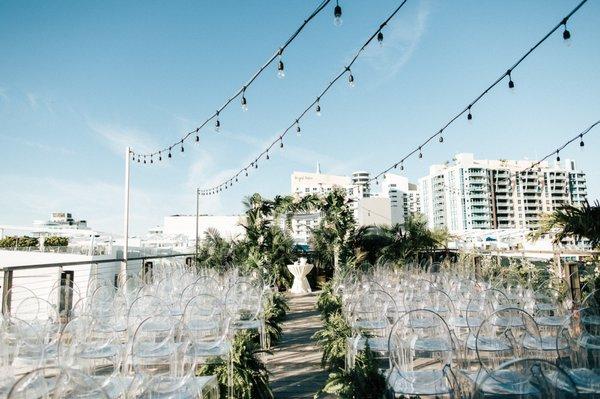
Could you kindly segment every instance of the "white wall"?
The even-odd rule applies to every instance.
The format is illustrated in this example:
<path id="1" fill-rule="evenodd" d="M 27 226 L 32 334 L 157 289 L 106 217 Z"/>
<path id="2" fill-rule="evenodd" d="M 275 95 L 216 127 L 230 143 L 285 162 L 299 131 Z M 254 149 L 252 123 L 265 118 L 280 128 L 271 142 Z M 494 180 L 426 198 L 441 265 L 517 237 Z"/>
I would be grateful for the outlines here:
<path id="1" fill-rule="evenodd" d="M 221 235 L 225 238 L 236 238 L 244 235 L 245 231 L 241 225 L 244 220 L 244 216 L 204 216 L 199 216 L 199 221 L 198 225 L 199 231 L 199 237 L 202 238 L 207 230 L 211 228 L 218 230 Z M 178 215 L 174 216 L 168 216 L 164 217 L 163 235 L 182 235 L 187 236 L 190 240 L 195 240 L 195 227 L 196 219 L 195 215 Z"/>

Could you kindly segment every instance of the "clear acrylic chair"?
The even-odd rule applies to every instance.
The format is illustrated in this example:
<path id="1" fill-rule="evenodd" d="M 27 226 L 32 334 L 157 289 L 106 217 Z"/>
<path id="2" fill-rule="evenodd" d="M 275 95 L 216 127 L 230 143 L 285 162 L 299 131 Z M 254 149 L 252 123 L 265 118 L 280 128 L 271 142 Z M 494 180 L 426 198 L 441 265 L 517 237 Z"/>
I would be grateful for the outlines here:
<path id="1" fill-rule="evenodd" d="M 89 376 L 77 370 L 60 367 L 46 367 L 33 370 L 25 374 L 15 382 L 7 396 L 8 399 L 21 399 L 38 398 L 42 399 L 59 398 L 79 399 L 98 398 L 109 399 L 109 397 L 103 389 Z"/>
<path id="2" fill-rule="evenodd" d="M 571 377 L 561 368 L 555 364 L 544 359 L 528 358 L 522 358 L 505 362 L 490 372 L 475 385 L 473 398 L 503 398 L 538 398 L 542 399 L 549 398 L 581 398 L 580 393 Z"/>
<path id="3" fill-rule="evenodd" d="M 441 316 L 430 310 L 421 309 L 409 311 L 400 316 L 392 328 L 389 339 L 388 348 L 390 355 L 390 370 L 387 375 L 388 387 L 395 397 L 418 396 L 453 397 L 457 391 L 457 385 L 453 370 L 453 359 L 454 343 L 448 326 Z"/>

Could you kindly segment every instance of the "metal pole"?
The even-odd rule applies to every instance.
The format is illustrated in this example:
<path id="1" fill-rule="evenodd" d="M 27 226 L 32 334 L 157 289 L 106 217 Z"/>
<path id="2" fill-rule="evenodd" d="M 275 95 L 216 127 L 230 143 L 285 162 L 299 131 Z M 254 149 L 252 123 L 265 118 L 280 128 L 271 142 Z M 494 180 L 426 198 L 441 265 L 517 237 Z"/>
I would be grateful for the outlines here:
<path id="1" fill-rule="evenodd" d="M 200 192 L 198 188 L 196 191 L 196 209 L 195 230 L 195 259 L 194 263 L 197 268 L 198 264 L 198 257 L 199 235 L 199 202 Z"/>
<path id="2" fill-rule="evenodd" d="M 123 261 L 121 262 L 120 275 L 120 284 L 124 283 L 127 277 L 128 244 L 129 226 L 129 204 L 130 182 L 130 171 L 131 149 L 129 146 L 126 150 L 125 165 L 125 191 L 124 202 L 125 200 L 124 209 L 124 227 L 123 234 L 124 238 L 123 247 Z"/>

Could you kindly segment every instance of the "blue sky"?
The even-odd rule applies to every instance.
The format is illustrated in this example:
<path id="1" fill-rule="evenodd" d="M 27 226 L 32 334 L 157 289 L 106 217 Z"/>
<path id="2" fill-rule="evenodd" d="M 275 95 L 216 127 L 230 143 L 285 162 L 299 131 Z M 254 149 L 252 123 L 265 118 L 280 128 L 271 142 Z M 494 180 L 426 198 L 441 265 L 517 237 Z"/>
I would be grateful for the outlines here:
<path id="1" fill-rule="evenodd" d="M 225 1 L 213 2 L 179 1 L 170 2 L 10 1 L 0 2 L 0 187 L 0 224 L 30 224 L 33 219 L 46 219 L 51 211 L 66 210 L 90 221 L 91 227 L 110 232 L 121 232 L 123 208 L 124 151 L 127 144 L 142 152 L 168 145 L 207 117 L 257 69 L 315 7 L 319 1 Z M 302 124 L 302 136 L 290 135 L 283 151 L 277 151 L 251 176 L 219 196 L 202 198 L 202 213 L 232 214 L 240 211 L 242 197 L 256 191 L 268 196 L 289 192 L 292 170 L 312 171 L 319 160 L 324 172 L 348 174 L 359 169 L 376 172 L 394 162 L 464 106 L 575 6 L 578 1 L 470 1 L 410 0 L 385 30 L 385 45 L 371 47 L 352 69 L 358 85 L 351 89 L 342 81 L 321 102 L 323 116 L 309 115 Z M 221 115 L 222 133 L 205 128 L 199 146 L 187 145 L 184 158 L 176 151 L 172 160 L 156 167 L 132 167 L 131 223 L 133 233 L 142 233 L 170 214 L 195 212 L 195 187 L 212 186 L 255 157 L 313 99 L 398 3 L 394 1 L 342 1 L 344 25 L 336 29 L 332 22 L 333 4 L 316 17 L 285 52 L 286 79 L 278 80 L 272 67 L 246 92 L 250 111 L 242 112 L 237 102 Z M 478 158 L 538 158 L 600 118 L 600 2 L 589 1 L 568 23 L 573 38 L 571 47 L 564 46 L 560 32 L 545 43 L 513 73 L 517 91 L 512 95 L 503 83 L 476 107 L 472 126 L 462 119 L 446 131 L 444 143 L 426 148 L 423 159 L 407 162 L 405 174 L 415 180 L 427 173 L 429 164 L 445 162 L 458 152 L 473 152 Z M 600 198 L 600 130 L 589 134 L 584 151 L 575 145 L 560 155 L 574 158 L 587 174 L 590 198 Z"/>

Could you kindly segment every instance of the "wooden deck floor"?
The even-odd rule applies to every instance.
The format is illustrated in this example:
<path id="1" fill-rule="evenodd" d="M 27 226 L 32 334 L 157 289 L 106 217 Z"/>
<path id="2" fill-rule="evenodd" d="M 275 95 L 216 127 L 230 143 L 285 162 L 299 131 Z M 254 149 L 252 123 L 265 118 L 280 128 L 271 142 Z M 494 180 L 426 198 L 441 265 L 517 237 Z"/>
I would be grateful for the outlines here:
<path id="1" fill-rule="evenodd" d="M 290 295 L 290 309 L 286 320 L 283 325 L 283 336 L 281 342 L 274 347 L 273 354 L 267 361 L 267 365 L 271 374 L 270 379 L 275 398 L 279 399 L 296 398 L 312 398 L 315 394 L 324 384 L 327 378 L 327 372 L 321 369 L 320 365 L 321 353 L 320 348 L 311 340 L 311 336 L 321 327 L 321 320 L 315 306 L 317 293 L 302 295 Z"/>

